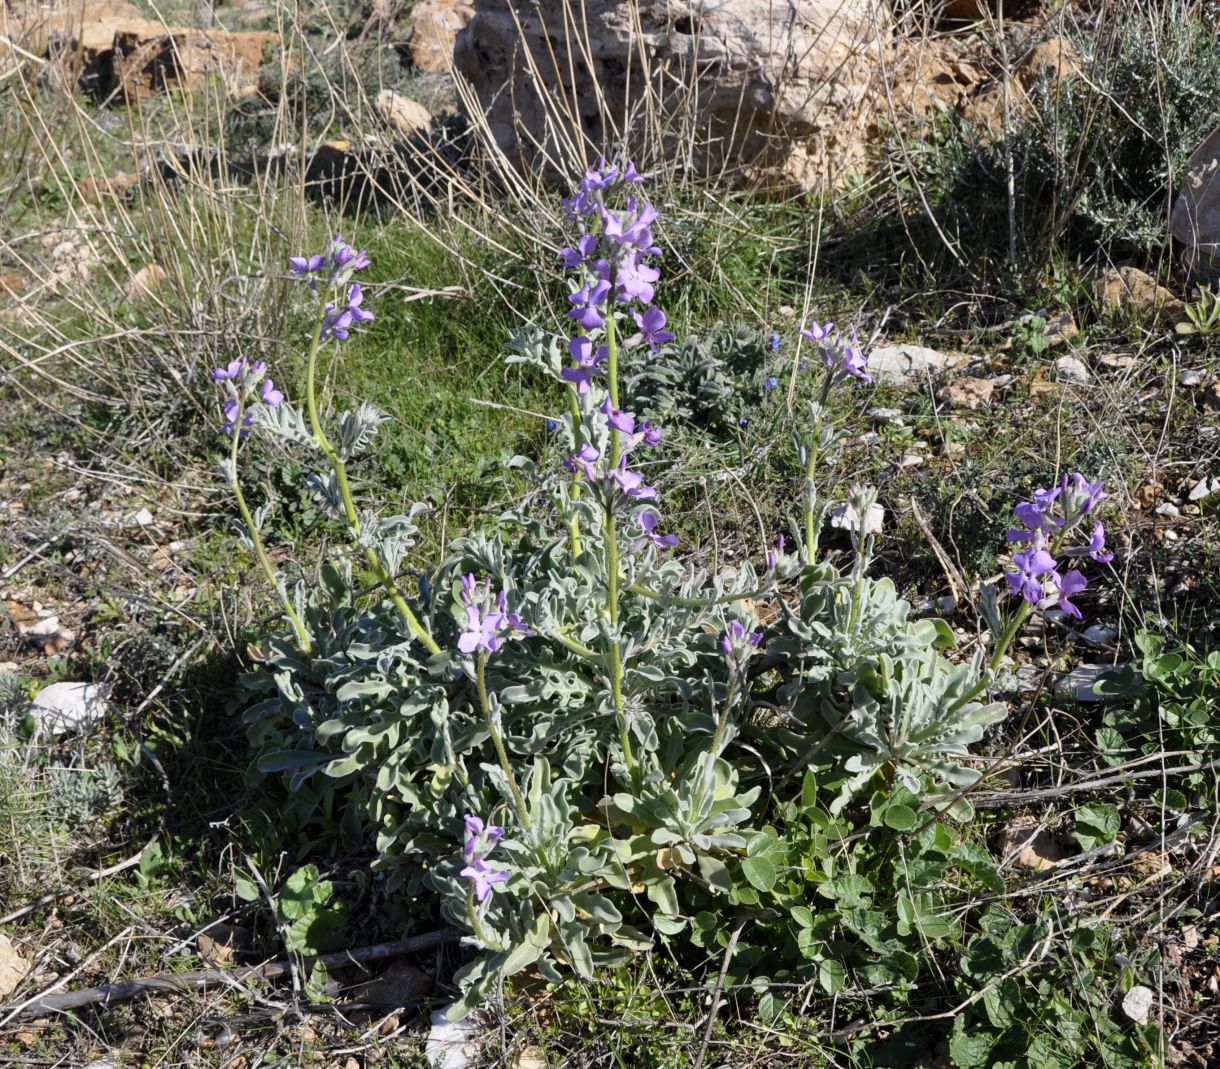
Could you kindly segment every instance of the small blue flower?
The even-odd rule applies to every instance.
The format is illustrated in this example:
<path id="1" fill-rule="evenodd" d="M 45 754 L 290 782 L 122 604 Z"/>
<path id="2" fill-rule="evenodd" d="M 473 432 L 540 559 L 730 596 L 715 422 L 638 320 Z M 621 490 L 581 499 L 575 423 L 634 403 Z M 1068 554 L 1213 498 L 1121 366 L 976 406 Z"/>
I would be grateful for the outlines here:
<path id="1" fill-rule="evenodd" d="M 545 426 L 548 433 L 556 433 L 559 429 L 560 425 L 558 420 L 551 418 L 547 418 L 545 422 Z"/>
<path id="2" fill-rule="evenodd" d="M 781 340 L 778 333 L 773 332 L 770 336 L 768 345 L 771 351 L 776 351 L 779 349 Z"/>
<path id="3" fill-rule="evenodd" d="M 771 390 L 778 386 L 778 378 L 775 376 L 770 376 L 764 383 L 764 389 Z"/>

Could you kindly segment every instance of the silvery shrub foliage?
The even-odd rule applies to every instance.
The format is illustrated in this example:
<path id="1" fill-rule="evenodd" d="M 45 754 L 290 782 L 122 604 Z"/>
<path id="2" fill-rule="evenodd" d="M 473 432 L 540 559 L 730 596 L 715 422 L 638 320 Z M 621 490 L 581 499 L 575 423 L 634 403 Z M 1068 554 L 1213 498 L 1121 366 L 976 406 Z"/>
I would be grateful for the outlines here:
<path id="1" fill-rule="evenodd" d="M 414 556 L 417 510 L 390 517 L 356 506 L 346 466 L 373 447 L 382 413 L 364 404 L 322 428 L 314 385 L 319 352 L 373 320 L 352 277 L 369 259 L 337 237 L 323 254 L 291 261 L 319 308 L 301 409 L 289 404 L 258 362 L 238 361 L 213 373 L 225 393 L 224 429 L 233 444 L 223 472 L 236 495 L 246 537 L 267 579 L 279 589 L 289 627 L 266 638 L 264 663 L 246 682 L 257 698 L 245 714 L 261 774 L 283 775 L 294 792 L 332 787 L 343 832 L 353 842 L 372 838 L 391 893 L 439 897 L 442 911 L 475 951 L 456 979 L 465 994 L 452 1013 L 464 1014 L 504 978 L 531 966 L 548 979 L 592 975 L 695 925 L 704 933 L 774 890 L 784 864 L 782 842 L 813 805 L 823 815 L 799 834 L 822 844 L 822 882 L 831 878 L 830 845 L 848 812 L 876 813 L 898 798 L 885 824 L 909 830 L 919 809 L 944 842 L 936 820 L 980 774 L 967 751 L 1006 710 L 984 699 L 997 660 L 945 657 L 954 637 L 942 620 L 916 619 L 889 579 L 870 575 L 874 538 L 856 525 L 853 562 L 844 571 L 827 563 L 816 542 L 828 507 L 815 490 L 818 464 L 836 446 L 826 402 L 832 388 L 866 388 L 866 361 L 854 337 L 817 322 L 802 332 L 815 349 L 820 389 L 793 441 L 807 474 L 798 508 L 805 522 L 732 572 L 714 574 L 666 534 L 661 492 L 645 482 L 645 470 L 664 480 L 664 429 L 632 414 L 623 385 L 636 369 L 673 360 L 675 339 L 654 300 L 657 217 L 633 168 L 602 164 L 564 204 L 578 234 L 561 256 L 570 273 L 572 336 L 529 328 L 514 335 L 511 358 L 552 378 L 566 413 L 552 423 L 566 462 L 511 461 L 534 487 L 528 506 L 451 545 L 448 558 L 432 565 Z M 248 508 L 239 479 L 239 445 L 254 431 L 275 435 L 303 455 L 316 496 L 348 530 L 352 549 L 323 566 L 317 585 L 288 587 L 261 546 L 264 511 Z M 842 980 L 805 901 L 789 904 L 812 966 Z M 1047 569 L 1030 564 L 1023 612 L 1052 599 Z M 1063 534 L 1045 511 L 1030 517 L 1030 551 Z M 849 496 L 851 515 L 866 516 L 875 493 L 857 488 Z M 857 896 L 868 881 L 848 875 L 824 885 Z"/>

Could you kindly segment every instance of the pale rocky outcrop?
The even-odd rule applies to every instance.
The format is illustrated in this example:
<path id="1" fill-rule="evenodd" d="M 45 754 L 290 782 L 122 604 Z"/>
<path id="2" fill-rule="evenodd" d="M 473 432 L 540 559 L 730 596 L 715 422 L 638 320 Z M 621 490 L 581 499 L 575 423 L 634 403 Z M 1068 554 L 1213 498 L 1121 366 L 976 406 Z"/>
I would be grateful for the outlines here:
<path id="1" fill-rule="evenodd" d="M 1171 217 L 1171 230 L 1174 238 L 1182 244 L 1187 268 L 1196 271 L 1206 280 L 1213 281 L 1220 278 L 1220 126 L 1205 139 L 1192 156 L 1187 166 L 1185 179 L 1173 206 Z"/>
<path id="2" fill-rule="evenodd" d="M 454 66 L 472 90 L 497 143 L 511 159 L 531 169 L 574 157 L 573 126 L 593 146 L 613 146 L 624 130 L 636 155 L 661 154 L 693 170 L 811 188 L 863 161 L 869 126 L 876 121 L 870 98 L 882 51 L 888 48 L 892 16 L 884 0 L 633 0 L 475 0 L 473 19 L 457 37 Z"/>
<path id="3" fill-rule="evenodd" d="M 412 64 L 420 70 L 431 73 L 446 73 L 452 66 L 455 40 L 458 34 L 470 21 L 474 13 L 474 3 L 470 0 L 422 0 L 411 10 L 409 48 Z"/>

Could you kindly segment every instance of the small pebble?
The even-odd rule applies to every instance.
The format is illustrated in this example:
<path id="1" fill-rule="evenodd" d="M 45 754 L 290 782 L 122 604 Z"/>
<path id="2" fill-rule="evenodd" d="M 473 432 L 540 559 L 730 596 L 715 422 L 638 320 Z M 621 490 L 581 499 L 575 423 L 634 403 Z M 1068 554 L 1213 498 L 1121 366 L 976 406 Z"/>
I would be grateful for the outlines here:
<path id="1" fill-rule="evenodd" d="M 1204 379 L 1204 375 L 1202 371 L 1198 369 L 1188 369 L 1182 371 L 1179 376 L 1179 384 L 1184 387 L 1195 387 L 1203 384 Z"/>
<path id="2" fill-rule="evenodd" d="M 873 407 L 866 412 L 869 419 L 876 423 L 890 423 L 901 425 L 904 414 L 901 409 L 885 407 Z"/>
<path id="3" fill-rule="evenodd" d="M 908 452 L 899 459 L 897 466 L 904 469 L 916 467 L 923 464 L 924 458 L 922 454 L 914 452 Z"/>
<path id="4" fill-rule="evenodd" d="M 1171 502 L 1166 501 L 1156 507 L 1155 513 L 1159 515 L 1175 517 L 1180 515 L 1180 511 L 1178 507 Z"/>

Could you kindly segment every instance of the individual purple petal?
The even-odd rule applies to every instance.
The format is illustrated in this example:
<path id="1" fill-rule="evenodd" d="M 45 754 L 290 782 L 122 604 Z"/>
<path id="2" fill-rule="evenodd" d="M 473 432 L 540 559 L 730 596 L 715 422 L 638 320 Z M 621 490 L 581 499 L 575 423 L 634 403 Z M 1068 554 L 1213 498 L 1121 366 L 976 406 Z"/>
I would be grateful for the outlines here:
<path id="1" fill-rule="evenodd" d="M 259 388 L 259 395 L 261 400 L 267 405 L 271 407 L 277 407 L 284 401 L 285 395 L 279 390 L 274 387 L 273 379 L 268 378 L 263 380 Z"/>
<path id="2" fill-rule="evenodd" d="M 1072 570 L 1057 579 L 1056 583 L 1058 598 L 1058 605 L 1061 610 L 1078 619 L 1083 615 L 1078 607 L 1069 600 L 1071 596 L 1084 590 L 1087 586 L 1087 580 L 1079 570 Z"/>
<path id="3" fill-rule="evenodd" d="M 655 513 L 648 510 L 639 514 L 639 522 L 647 537 L 659 548 L 672 548 L 677 546 L 678 542 L 677 536 L 672 534 L 664 535 L 656 533 L 656 528 L 659 522 L 659 516 Z"/>
<path id="4" fill-rule="evenodd" d="M 607 396 L 600 407 L 600 411 L 607 416 L 607 421 L 612 428 L 622 433 L 629 435 L 633 434 L 635 429 L 635 422 L 634 415 L 615 408 L 611 404 Z"/>
<path id="5" fill-rule="evenodd" d="M 1104 525 L 1099 521 L 1094 524 L 1089 544 L 1089 554 L 1096 562 L 1107 563 L 1113 560 L 1114 555 L 1106 550 Z"/>

